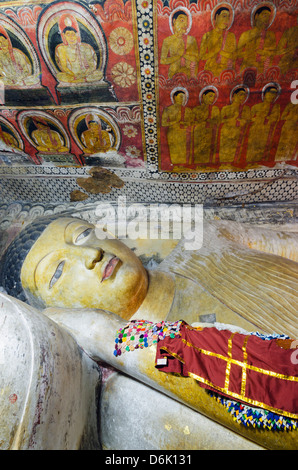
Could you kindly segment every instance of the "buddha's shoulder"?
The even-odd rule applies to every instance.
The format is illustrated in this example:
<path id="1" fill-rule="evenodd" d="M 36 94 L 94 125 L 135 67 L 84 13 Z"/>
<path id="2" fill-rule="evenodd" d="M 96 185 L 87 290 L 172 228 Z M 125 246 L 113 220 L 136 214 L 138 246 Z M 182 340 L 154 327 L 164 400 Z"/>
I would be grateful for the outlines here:
<path id="1" fill-rule="evenodd" d="M 92 46 L 90 44 L 83 42 L 80 45 L 81 52 L 82 51 L 88 51 L 92 50 L 92 51 L 94 50 Z"/>

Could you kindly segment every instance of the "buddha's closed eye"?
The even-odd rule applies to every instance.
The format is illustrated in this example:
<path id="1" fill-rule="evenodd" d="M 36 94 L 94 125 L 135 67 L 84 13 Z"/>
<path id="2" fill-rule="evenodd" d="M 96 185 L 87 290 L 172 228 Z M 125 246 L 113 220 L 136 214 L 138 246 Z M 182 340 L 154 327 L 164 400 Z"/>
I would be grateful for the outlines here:
<path id="1" fill-rule="evenodd" d="M 79 243 L 80 242 L 89 236 L 93 229 L 91 228 L 89 228 L 85 230 L 76 238 L 75 243 Z"/>
<path id="2" fill-rule="evenodd" d="M 53 286 L 58 280 L 61 276 L 63 271 L 63 266 L 64 268 L 65 261 L 63 261 L 59 263 L 54 274 L 51 279 L 49 286 L 50 290 Z"/>

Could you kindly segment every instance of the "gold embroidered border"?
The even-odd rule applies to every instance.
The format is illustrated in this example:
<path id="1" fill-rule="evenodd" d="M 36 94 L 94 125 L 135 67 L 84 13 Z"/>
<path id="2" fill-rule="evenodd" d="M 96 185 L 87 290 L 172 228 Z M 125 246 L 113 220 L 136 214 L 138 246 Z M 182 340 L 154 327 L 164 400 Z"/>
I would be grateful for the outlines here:
<path id="1" fill-rule="evenodd" d="M 270 406 L 262 402 L 257 401 L 245 396 L 246 374 L 246 369 L 248 368 L 252 370 L 258 371 L 267 375 L 285 379 L 286 380 L 291 380 L 298 381 L 298 377 L 286 376 L 252 366 L 247 364 L 247 353 L 246 349 L 249 336 L 246 337 L 242 347 L 244 359 L 244 362 L 236 360 L 231 357 L 232 340 L 235 333 L 230 336 L 229 342 L 229 358 L 216 353 L 199 348 L 183 339 L 181 340 L 188 346 L 198 350 L 204 354 L 224 360 L 231 364 L 233 363 L 242 367 L 245 372 L 242 376 L 241 393 L 240 395 L 226 389 L 226 385 L 227 377 L 225 383 L 225 388 L 215 385 L 210 381 L 191 372 L 188 372 L 188 376 L 213 388 L 213 389 L 228 395 L 233 398 L 243 401 L 253 406 L 256 406 L 269 411 L 275 412 L 286 417 L 294 419 L 298 419 L 298 414 L 292 413 L 276 408 Z M 177 359 L 184 364 L 186 363 L 180 356 L 170 350 L 166 347 L 161 347 L 161 350 L 163 350 Z"/>
<path id="2" fill-rule="evenodd" d="M 242 369 L 241 389 L 241 396 L 245 396 L 246 383 L 247 373 L 247 360 L 248 358 L 246 349 L 249 336 L 246 336 L 244 340 L 243 347 L 242 345 L 243 357 L 244 366 Z"/>
<path id="3" fill-rule="evenodd" d="M 166 347 L 163 346 L 159 349 L 165 351 L 166 351 L 166 352 L 174 357 L 184 364 L 185 364 L 185 361 L 177 354 L 171 351 Z"/>
<path id="4" fill-rule="evenodd" d="M 225 374 L 225 385 L 224 389 L 227 393 L 229 389 L 229 383 L 231 367 L 232 351 L 232 343 L 235 333 L 233 333 L 229 339 L 228 342 L 228 356 L 229 360 L 227 362 Z"/>
<path id="5" fill-rule="evenodd" d="M 251 405 L 259 407 L 279 414 L 285 416 L 289 418 L 298 419 L 298 414 L 291 413 L 286 411 L 275 408 L 263 403 L 238 394 L 230 391 L 228 393 L 230 397 L 243 401 L 245 397 L 245 402 Z M 210 381 L 190 372 L 188 372 L 189 377 L 190 377 L 211 387 L 215 390 L 220 391 L 218 392 L 226 393 L 225 389 L 221 387 L 215 385 Z"/>
<path id="6" fill-rule="evenodd" d="M 272 371 L 246 364 L 242 361 L 227 357 L 220 354 L 209 351 L 198 347 L 189 342 L 182 338 L 182 342 L 183 342 L 188 346 L 193 348 L 206 355 L 215 357 L 239 366 L 243 368 L 244 367 L 247 369 L 251 370 L 273 377 L 285 380 L 293 381 L 298 382 L 298 376 L 289 376 Z"/>

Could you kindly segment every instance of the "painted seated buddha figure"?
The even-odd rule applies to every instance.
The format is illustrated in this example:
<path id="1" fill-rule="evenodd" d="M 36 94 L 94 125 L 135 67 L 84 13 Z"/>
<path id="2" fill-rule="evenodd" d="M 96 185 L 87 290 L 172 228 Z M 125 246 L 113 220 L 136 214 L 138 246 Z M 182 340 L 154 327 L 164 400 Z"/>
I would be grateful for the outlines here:
<path id="1" fill-rule="evenodd" d="M 8 86 L 15 86 L 13 85 L 26 86 L 35 85 L 39 83 L 39 77 L 32 73 L 32 67 L 28 57 L 19 49 L 13 46 L 9 35 L 4 28 L 0 24 L 0 78 L 3 83 Z"/>
<path id="2" fill-rule="evenodd" d="M 65 14 L 61 16 L 59 23 L 59 28 L 63 43 L 56 46 L 55 57 L 57 63 L 60 70 L 57 75 L 57 77 L 60 82 L 71 83 L 81 83 L 97 81 L 103 79 L 103 73 L 97 69 L 97 57 L 93 48 L 89 43 L 81 42 L 80 31 L 77 21 L 72 15 Z"/>
<path id="3" fill-rule="evenodd" d="M 34 123 L 36 128 L 32 133 L 32 138 L 36 145 L 37 150 L 42 153 L 56 152 L 61 153 L 68 152 L 69 150 L 64 144 L 62 136 L 57 131 L 53 130 L 45 120 L 41 118 L 37 118 L 39 119 L 34 119 Z"/>
<path id="4" fill-rule="evenodd" d="M 215 315 L 218 322 L 248 331 L 258 331 L 268 334 L 274 332 L 287 334 L 294 339 L 298 336 L 296 316 L 297 294 L 297 255 L 295 251 L 295 234 L 280 233 L 249 229 L 245 226 L 212 222 L 205 224 L 203 246 L 198 250 L 187 250 L 183 239 L 156 270 L 146 270 L 134 252 L 119 240 L 101 237 L 93 224 L 77 218 L 64 217 L 57 219 L 40 219 L 24 228 L 4 253 L 0 275 L 0 283 L 9 294 L 22 299 L 39 309 L 47 308 L 43 312 L 74 335 L 78 343 L 96 360 L 101 359 L 148 384 L 168 393 L 219 423 L 268 448 L 296 448 L 295 432 L 285 433 L 260 432 L 239 426 L 222 411 L 193 379 L 174 376 L 165 376 L 155 369 L 154 349 L 131 352 L 119 362 L 113 355 L 113 346 L 115 331 L 133 319 L 145 319 L 152 322 L 184 320 L 190 325 L 199 321 L 201 315 Z"/>
<path id="5" fill-rule="evenodd" d="M 18 149 L 19 147 L 19 143 L 18 143 L 16 138 L 10 133 L 3 129 L 1 125 L 0 126 L 0 140 L 6 144 L 6 145 L 15 149 Z"/>
<path id="6" fill-rule="evenodd" d="M 101 152 L 106 152 L 112 148 L 111 140 L 111 136 L 108 130 L 102 129 L 101 119 L 96 116 L 90 115 L 86 115 L 85 121 L 88 129 L 84 131 L 81 136 L 81 140 L 84 146 L 84 152 L 87 154 L 93 154 Z"/>

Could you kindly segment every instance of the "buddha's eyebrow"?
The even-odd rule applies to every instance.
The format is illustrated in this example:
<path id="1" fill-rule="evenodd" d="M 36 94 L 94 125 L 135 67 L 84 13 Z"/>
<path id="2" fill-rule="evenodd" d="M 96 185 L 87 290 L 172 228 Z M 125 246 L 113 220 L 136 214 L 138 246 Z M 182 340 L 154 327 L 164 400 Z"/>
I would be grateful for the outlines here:
<path id="1" fill-rule="evenodd" d="M 85 227 L 85 229 L 92 228 L 93 228 L 87 221 L 81 220 L 72 220 L 65 226 L 64 233 L 64 239 L 66 240 L 67 231 L 68 227 L 72 224 L 76 224 L 76 227 Z"/>
<path id="2" fill-rule="evenodd" d="M 70 221 L 65 227 L 64 232 L 64 238 L 65 240 L 67 230 L 69 226 L 70 225 L 76 223 L 74 222 L 78 222 L 79 221 L 74 220 Z"/>

